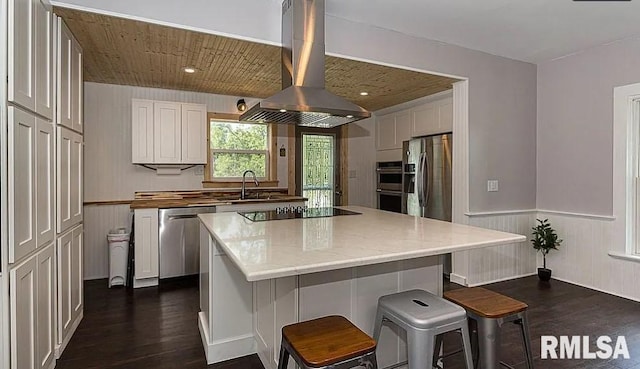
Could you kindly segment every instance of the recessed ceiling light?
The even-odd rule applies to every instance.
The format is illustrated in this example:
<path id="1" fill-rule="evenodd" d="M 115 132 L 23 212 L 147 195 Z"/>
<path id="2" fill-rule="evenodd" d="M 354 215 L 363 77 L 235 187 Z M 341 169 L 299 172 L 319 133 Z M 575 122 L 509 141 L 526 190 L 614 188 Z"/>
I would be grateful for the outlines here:
<path id="1" fill-rule="evenodd" d="M 190 73 L 195 73 L 195 68 L 189 67 L 185 67 L 184 70 L 184 72 L 188 73 L 192 74 Z"/>
<path id="2" fill-rule="evenodd" d="M 352 116 L 354 115 L 347 115 L 346 118 L 350 118 L 349 119 L 354 117 Z"/>
<path id="3" fill-rule="evenodd" d="M 367 96 L 370 94 L 368 93 L 369 92 L 364 91 L 360 92 L 360 95 L 363 96 Z"/>
<path id="4" fill-rule="evenodd" d="M 283 113 L 288 111 L 285 109 L 280 109 L 279 111 Z"/>

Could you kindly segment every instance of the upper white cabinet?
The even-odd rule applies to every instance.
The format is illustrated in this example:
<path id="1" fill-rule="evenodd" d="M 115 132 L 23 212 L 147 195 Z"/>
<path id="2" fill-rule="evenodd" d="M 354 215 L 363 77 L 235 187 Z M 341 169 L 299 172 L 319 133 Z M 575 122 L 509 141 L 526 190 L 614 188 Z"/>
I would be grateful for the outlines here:
<path id="1" fill-rule="evenodd" d="M 82 221 L 83 196 L 82 177 L 82 167 L 83 137 L 77 133 L 69 130 L 63 127 L 57 127 L 57 232 L 61 233 Z"/>
<path id="2" fill-rule="evenodd" d="M 82 63 L 83 53 L 79 44 L 61 18 L 57 18 L 57 37 L 58 41 L 57 56 L 57 118 L 56 116 L 57 123 L 75 131 L 83 133 L 83 86 Z"/>
<path id="3" fill-rule="evenodd" d="M 181 108 L 182 120 L 181 118 L 182 126 L 182 161 L 186 163 L 206 163 L 207 159 L 207 130 L 206 123 L 207 113 L 205 105 L 197 104 L 182 104 Z"/>
<path id="4" fill-rule="evenodd" d="M 207 114 L 206 105 L 133 99 L 132 104 L 132 163 L 137 164 L 206 164 L 207 156 L 206 118 Z"/>
<path id="5" fill-rule="evenodd" d="M 453 127 L 453 113 L 452 98 L 446 98 L 446 99 L 435 101 L 416 108 L 412 109 L 412 119 L 411 136 L 413 137 L 429 135 L 442 133 L 451 132 Z"/>
<path id="6" fill-rule="evenodd" d="M 52 80 L 52 14 L 50 8 L 37 0 L 9 0 L 8 11 L 8 100 L 51 120 L 53 111 Z"/>
<path id="7" fill-rule="evenodd" d="M 54 189 L 55 179 L 54 175 L 55 171 L 54 150 L 55 145 L 54 138 L 54 128 L 52 123 L 38 118 L 36 121 L 36 217 L 37 242 L 38 248 L 53 241 L 55 234 Z"/>
<path id="8" fill-rule="evenodd" d="M 407 111 L 402 111 L 397 113 L 393 113 L 381 116 L 376 119 L 376 125 L 377 147 L 378 150 L 384 150 L 401 149 L 403 141 L 407 140 L 412 136 L 410 135 L 411 129 L 411 114 Z"/>

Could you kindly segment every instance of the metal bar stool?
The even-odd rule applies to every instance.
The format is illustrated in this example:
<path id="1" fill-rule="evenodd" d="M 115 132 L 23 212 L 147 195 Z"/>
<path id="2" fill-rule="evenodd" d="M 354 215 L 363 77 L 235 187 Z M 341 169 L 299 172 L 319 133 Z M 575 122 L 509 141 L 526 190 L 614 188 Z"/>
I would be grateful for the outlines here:
<path id="1" fill-rule="evenodd" d="M 360 366 L 369 369 L 378 369 L 375 355 L 376 343 L 373 339 L 359 329 L 343 316 L 328 316 L 282 327 L 282 339 L 279 358 L 278 369 L 287 369 L 289 355 L 302 368 L 346 369 Z"/>
<path id="2" fill-rule="evenodd" d="M 526 314 L 529 305 L 522 302 L 487 289 L 479 287 L 452 290 L 444 293 L 445 298 L 465 308 L 469 318 L 477 322 L 479 353 L 480 357 L 478 361 L 482 369 L 496 369 L 501 365 L 509 368 L 513 368 L 504 362 L 500 362 L 498 352 L 500 348 L 500 332 L 503 324 L 510 322 L 520 326 L 523 341 L 525 358 L 528 369 L 533 369 L 533 363 L 529 329 Z"/>
<path id="3" fill-rule="evenodd" d="M 374 340 L 379 341 L 383 321 L 390 321 L 407 332 L 408 356 L 408 369 L 426 369 L 435 366 L 434 344 L 437 337 L 442 334 L 453 331 L 460 331 L 462 338 L 466 369 L 472 369 L 473 365 L 466 313 L 463 308 L 432 294 L 422 290 L 412 290 L 380 297 L 378 302 L 377 313 L 374 330 Z M 391 367 L 394 368 L 405 363 L 400 363 Z"/>

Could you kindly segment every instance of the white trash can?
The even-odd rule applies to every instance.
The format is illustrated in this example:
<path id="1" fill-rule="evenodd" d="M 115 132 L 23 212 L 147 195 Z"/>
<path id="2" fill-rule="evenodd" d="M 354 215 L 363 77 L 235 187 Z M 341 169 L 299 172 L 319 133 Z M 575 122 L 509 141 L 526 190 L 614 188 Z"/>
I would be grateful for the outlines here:
<path id="1" fill-rule="evenodd" d="M 129 241 L 130 236 L 126 228 L 117 228 L 109 231 L 107 237 L 109 248 L 109 289 L 113 286 L 126 284 L 127 262 L 128 257 Z"/>

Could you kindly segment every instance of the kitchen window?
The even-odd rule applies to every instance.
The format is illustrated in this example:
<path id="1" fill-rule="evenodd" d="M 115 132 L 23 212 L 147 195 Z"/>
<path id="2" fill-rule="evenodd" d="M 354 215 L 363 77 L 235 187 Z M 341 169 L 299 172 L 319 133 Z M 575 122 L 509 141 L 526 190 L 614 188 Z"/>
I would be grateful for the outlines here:
<path id="1" fill-rule="evenodd" d="M 205 184 L 214 183 L 213 187 L 217 187 L 216 182 L 222 187 L 233 184 L 241 180 L 243 172 L 247 170 L 253 170 L 260 182 L 275 180 L 273 177 L 276 170 L 270 148 L 277 138 L 273 136 L 274 128 L 271 124 L 248 123 L 227 119 L 217 119 L 210 116 L 208 131 L 208 158 L 205 170 Z"/>

